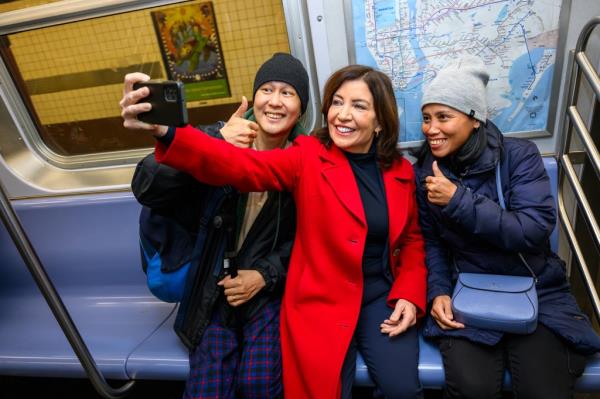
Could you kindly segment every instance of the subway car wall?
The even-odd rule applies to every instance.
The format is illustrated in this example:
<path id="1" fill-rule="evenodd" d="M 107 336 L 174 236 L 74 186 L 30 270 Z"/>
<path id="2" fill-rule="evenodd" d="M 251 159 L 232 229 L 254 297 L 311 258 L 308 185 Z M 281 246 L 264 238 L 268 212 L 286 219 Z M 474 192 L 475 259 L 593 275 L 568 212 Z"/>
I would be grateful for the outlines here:
<path id="1" fill-rule="evenodd" d="M 431 33 L 449 21 L 472 26 L 471 38 L 482 37 L 494 23 L 536 11 L 542 0 L 495 2 L 463 1 L 474 10 L 469 14 L 439 12 L 444 2 L 396 0 L 311 0 L 113 1 L 92 0 L 85 2 L 19 0 L 0 3 L 0 178 L 23 227 L 104 377 L 116 380 L 185 380 L 188 371 L 187 352 L 172 330 L 177 305 L 159 301 L 149 293 L 141 266 L 138 242 L 138 219 L 140 208 L 129 187 L 136 163 L 153 149 L 153 138 L 123 128 L 119 106 L 125 73 L 140 71 L 158 79 L 174 79 L 184 81 L 190 124 L 206 124 L 227 119 L 239 105 L 242 95 L 251 99 L 254 74 L 263 61 L 276 52 L 291 52 L 305 64 L 311 80 L 310 101 L 304 123 L 309 130 L 321 124 L 319 96 L 327 76 L 342 66 L 366 60 L 371 43 L 390 56 L 378 58 L 376 51 L 371 53 L 373 65 L 392 74 L 403 107 L 419 99 L 403 92 L 398 63 L 417 59 L 413 78 L 425 80 L 428 65 L 437 65 L 436 48 L 425 48 L 419 34 Z M 4 254 L 0 276 L 0 375 L 57 378 L 83 378 L 86 374 L 33 280 L 5 227 L 0 229 L 0 253 Z M 546 158 L 555 157 L 562 140 L 566 92 L 569 86 L 570 54 L 583 27 L 593 15 L 600 15 L 600 2 L 593 0 L 554 0 L 555 10 L 522 29 L 521 39 L 506 35 L 511 46 L 536 46 L 550 64 L 547 88 L 546 116 L 540 119 L 543 127 L 510 134 L 532 138 Z M 583 85 L 579 95 L 584 118 L 598 139 L 598 101 L 591 87 Z M 401 146 L 408 149 L 419 145 L 418 110 L 401 112 L 405 129 Z M 594 30 L 587 53 L 597 72 L 600 68 L 600 29 Z M 569 247 L 561 234 L 559 249 L 563 257 L 570 258 Z M 573 284 L 582 292 L 582 307 L 592 313 L 576 277 Z M 591 175 L 586 186 L 597 186 L 597 180 Z M 527 108 L 514 108 L 517 120 Z M 493 14 L 495 18 L 476 20 L 475 16 Z M 489 55 L 490 70 L 500 70 Z M 398 55 L 403 51 L 412 51 L 412 58 Z M 406 20 L 407 31 L 395 29 Z M 429 23 L 421 27 L 413 15 Z M 598 259 L 592 271 L 597 282 Z M 438 389 L 441 385 L 433 383 L 426 388 Z M 449 47 L 440 39 L 439 48 Z M 474 53 L 481 49 L 461 48 Z M 600 391 L 600 379 L 593 390 Z"/>

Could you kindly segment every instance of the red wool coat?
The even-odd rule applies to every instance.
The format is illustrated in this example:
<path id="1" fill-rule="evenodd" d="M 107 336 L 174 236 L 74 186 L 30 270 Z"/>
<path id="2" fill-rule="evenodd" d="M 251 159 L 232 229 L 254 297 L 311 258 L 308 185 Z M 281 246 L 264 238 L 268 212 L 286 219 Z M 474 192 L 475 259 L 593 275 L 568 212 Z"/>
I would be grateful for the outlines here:
<path id="1" fill-rule="evenodd" d="M 363 284 L 362 259 L 367 232 L 366 220 L 358 187 L 349 163 L 341 150 L 334 145 L 329 150 L 313 137 L 300 137 L 286 150 L 258 151 L 237 148 L 223 141 L 211 138 L 190 127 L 177 129 L 174 141 L 167 149 L 159 143 L 156 148 L 156 160 L 190 173 L 201 181 L 215 185 L 230 184 L 242 191 L 292 191 L 297 209 L 297 231 L 287 278 L 281 313 L 281 336 L 285 398 L 332 399 L 339 398 L 341 390 L 340 374 L 344 358 L 356 325 L 361 307 Z M 395 280 L 388 297 L 390 307 L 401 297 L 416 305 L 420 317 L 425 313 L 426 271 L 424 260 L 424 246 L 418 223 L 413 169 L 407 160 L 396 160 L 383 176 L 389 213 L 390 263 Z M 395 362 L 391 358 L 388 366 L 393 367 Z"/>

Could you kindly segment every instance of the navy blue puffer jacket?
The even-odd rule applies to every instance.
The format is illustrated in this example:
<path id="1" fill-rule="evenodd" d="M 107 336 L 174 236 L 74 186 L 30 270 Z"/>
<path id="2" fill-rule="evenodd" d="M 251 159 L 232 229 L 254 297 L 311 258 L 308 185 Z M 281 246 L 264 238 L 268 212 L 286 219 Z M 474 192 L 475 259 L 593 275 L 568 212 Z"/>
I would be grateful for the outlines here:
<path id="1" fill-rule="evenodd" d="M 600 351 L 600 338 L 593 330 L 587 318 L 580 310 L 570 291 L 565 272 L 565 263 L 550 249 L 549 238 L 556 221 L 556 213 L 549 182 L 540 153 L 532 141 L 516 138 L 505 138 L 489 120 L 485 127 L 488 144 L 480 157 L 457 175 L 453 173 L 447 159 L 438 160 L 438 165 L 445 176 L 457 185 L 457 190 L 449 203 L 443 207 L 428 202 L 424 182 L 426 177 L 433 175 L 432 168 L 433 156 L 428 150 L 415 166 L 421 225 L 425 240 L 428 271 L 428 304 L 439 295 L 451 295 L 456 278 L 457 269 L 464 272 L 522 275 L 531 275 L 516 255 L 521 252 L 538 277 L 539 321 L 568 342 L 573 349 L 586 354 Z M 453 336 L 466 338 L 483 344 L 494 345 L 501 339 L 503 332 L 471 328 L 443 331 L 430 315 L 425 322 L 424 333 L 425 337 Z M 499 206 L 495 183 L 495 166 L 500 159 L 503 165 L 502 182 L 507 211 Z"/>

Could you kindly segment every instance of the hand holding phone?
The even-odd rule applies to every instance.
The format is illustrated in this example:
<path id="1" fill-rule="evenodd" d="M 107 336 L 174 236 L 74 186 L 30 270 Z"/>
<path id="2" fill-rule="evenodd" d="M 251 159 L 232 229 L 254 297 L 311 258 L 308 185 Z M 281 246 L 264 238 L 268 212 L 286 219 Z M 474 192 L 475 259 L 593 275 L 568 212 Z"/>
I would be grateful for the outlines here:
<path id="1" fill-rule="evenodd" d="M 147 102 L 151 104 L 152 108 L 150 111 L 141 113 L 136 117 L 142 122 L 159 125 L 170 126 L 185 126 L 188 122 L 188 117 L 183 87 L 183 83 L 178 81 L 162 80 L 147 80 L 149 81 L 138 82 L 134 83 L 133 87 L 134 91 L 143 87 L 148 87 L 150 94 L 146 97 L 139 100 L 138 103 Z"/>

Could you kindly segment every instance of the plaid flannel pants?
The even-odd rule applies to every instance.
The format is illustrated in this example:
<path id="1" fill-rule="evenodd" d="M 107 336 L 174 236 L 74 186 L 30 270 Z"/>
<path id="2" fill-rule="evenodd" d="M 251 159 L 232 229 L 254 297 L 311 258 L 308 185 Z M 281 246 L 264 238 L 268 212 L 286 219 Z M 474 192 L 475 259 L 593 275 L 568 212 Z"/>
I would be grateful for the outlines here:
<path id="1" fill-rule="evenodd" d="M 243 325 L 241 331 L 223 326 L 220 309 L 216 309 L 199 345 L 190 355 L 190 373 L 187 380 L 183 399 L 233 399 L 238 398 L 255 399 L 282 398 L 280 334 L 279 333 L 279 320 L 280 300 L 267 302 L 257 313 L 254 318 Z"/>

